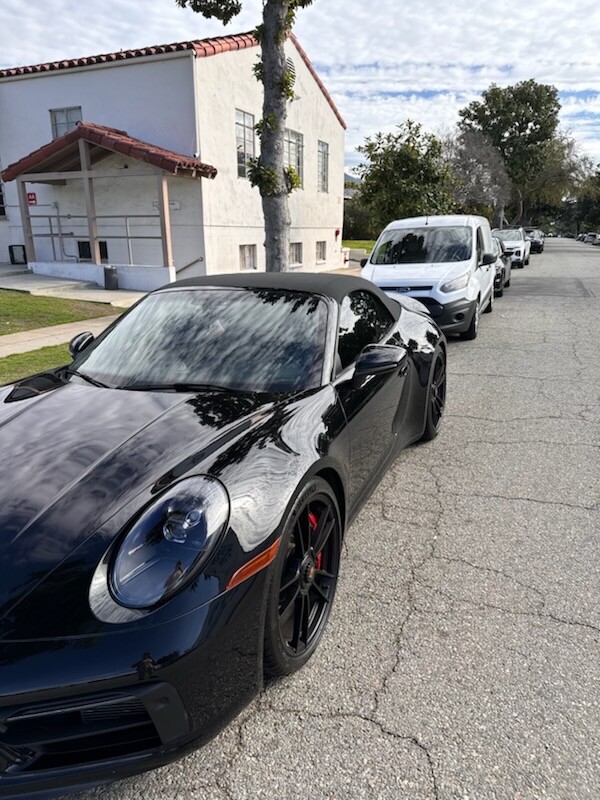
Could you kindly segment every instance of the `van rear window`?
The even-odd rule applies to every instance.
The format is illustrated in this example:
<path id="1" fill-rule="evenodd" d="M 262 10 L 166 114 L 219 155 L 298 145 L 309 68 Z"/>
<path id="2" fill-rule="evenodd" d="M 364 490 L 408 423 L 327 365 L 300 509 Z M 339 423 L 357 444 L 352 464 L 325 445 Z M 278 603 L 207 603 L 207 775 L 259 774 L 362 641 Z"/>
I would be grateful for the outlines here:
<path id="1" fill-rule="evenodd" d="M 447 262 L 456 262 L 468 260 L 472 253 L 472 229 L 467 226 L 423 226 L 425 227 L 393 229 L 384 234 L 371 258 L 371 263 L 380 265 L 405 264 L 431 264 Z"/>

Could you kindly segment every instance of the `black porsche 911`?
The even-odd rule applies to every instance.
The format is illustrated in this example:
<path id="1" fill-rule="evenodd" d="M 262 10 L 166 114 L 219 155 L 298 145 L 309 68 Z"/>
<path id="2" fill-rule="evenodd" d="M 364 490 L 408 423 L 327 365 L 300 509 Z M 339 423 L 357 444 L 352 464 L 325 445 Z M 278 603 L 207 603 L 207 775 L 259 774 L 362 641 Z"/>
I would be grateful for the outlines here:
<path id="1" fill-rule="evenodd" d="M 433 321 L 410 300 L 397 302 L 361 278 L 303 274 L 238 274 L 178 282 L 148 295 L 96 339 L 85 333 L 72 340 L 73 363 L 0 389 L 0 798 L 44 796 L 106 782 L 163 764 L 205 741 L 237 713 L 261 687 L 265 676 L 289 674 L 304 664 L 319 644 L 334 599 L 343 537 L 359 508 L 400 449 L 420 439 L 433 439 L 441 425 L 446 393 L 446 341 Z"/>

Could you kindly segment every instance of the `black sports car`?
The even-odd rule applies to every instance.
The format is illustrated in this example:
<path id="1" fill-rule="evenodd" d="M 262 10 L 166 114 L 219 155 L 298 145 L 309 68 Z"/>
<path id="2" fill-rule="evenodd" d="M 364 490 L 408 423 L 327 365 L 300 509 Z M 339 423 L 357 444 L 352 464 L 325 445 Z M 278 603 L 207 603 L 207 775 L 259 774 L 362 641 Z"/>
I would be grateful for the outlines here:
<path id="1" fill-rule="evenodd" d="M 150 294 L 96 339 L 85 333 L 72 340 L 73 364 L 0 388 L 0 798 L 35 797 L 106 782 L 166 763 L 210 737 L 242 708 L 260 688 L 265 675 L 289 674 L 307 661 L 321 638 L 335 593 L 342 538 L 356 513 L 400 448 L 418 440 L 434 438 L 441 425 L 446 393 L 446 341 L 433 321 L 359 278 L 303 274 L 241 275 L 182 281 Z"/>

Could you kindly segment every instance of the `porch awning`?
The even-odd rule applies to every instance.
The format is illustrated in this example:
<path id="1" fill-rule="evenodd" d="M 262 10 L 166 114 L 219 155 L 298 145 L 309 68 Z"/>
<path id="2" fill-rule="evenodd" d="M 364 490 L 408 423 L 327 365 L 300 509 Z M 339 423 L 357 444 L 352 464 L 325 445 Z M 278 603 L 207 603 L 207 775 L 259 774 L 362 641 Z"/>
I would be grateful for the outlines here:
<path id="1" fill-rule="evenodd" d="M 75 128 L 10 165 L 2 173 L 2 180 L 7 182 L 28 174 L 77 172 L 81 170 L 79 140 L 88 142 L 91 166 L 114 152 L 151 165 L 161 170 L 165 173 L 194 178 L 216 178 L 217 169 L 197 159 L 154 145 L 142 141 L 120 130 L 88 122 L 80 121 Z"/>

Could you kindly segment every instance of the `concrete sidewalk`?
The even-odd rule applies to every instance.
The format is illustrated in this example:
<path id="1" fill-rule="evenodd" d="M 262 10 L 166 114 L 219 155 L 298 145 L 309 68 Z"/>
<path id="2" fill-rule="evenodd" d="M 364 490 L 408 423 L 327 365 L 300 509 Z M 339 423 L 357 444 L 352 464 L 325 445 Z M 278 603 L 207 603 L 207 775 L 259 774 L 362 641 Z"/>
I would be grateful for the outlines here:
<path id="1" fill-rule="evenodd" d="M 19 266 L 1 265 L 0 274 L 0 289 L 23 292 L 35 295 L 48 296 L 108 304 L 120 308 L 128 308 L 147 293 L 146 292 L 126 290 L 106 290 L 101 288 L 94 283 L 69 279 L 34 274 L 28 271 L 19 271 Z"/>
<path id="2" fill-rule="evenodd" d="M 69 323 L 0 336 L 0 358 L 7 356 L 36 350 L 44 347 L 63 344 L 68 342 L 76 335 L 84 331 L 90 331 L 96 336 L 100 333 L 119 316 L 115 315 Z"/>

